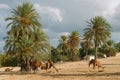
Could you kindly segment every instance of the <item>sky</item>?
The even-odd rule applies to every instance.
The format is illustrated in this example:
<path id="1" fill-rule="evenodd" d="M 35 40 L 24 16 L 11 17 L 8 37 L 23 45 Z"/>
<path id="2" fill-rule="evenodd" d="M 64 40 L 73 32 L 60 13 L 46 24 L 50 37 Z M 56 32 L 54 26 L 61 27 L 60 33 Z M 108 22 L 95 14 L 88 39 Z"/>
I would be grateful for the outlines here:
<path id="1" fill-rule="evenodd" d="M 53 45 L 55 47 L 57 46 L 59 42 L 60 36 L 65 34 L 66 35 L 70 34 L 71 32 L 75 30 L 78 31 L 81 36 L 84 34 L 83 28 L 84 30 L 87 26 L 86 20 L 87 21 L 88 21 L 94 17 L 97 16 L 103 16 L 111 26 L 112 27 L 111 38 L 113 40 L 116 42 L 120 42 L 120 22 L 120 0 L 0 0 L 0 51 L 2 51 L 5 44 L 5 40 L 3 40 L 3 37 L 6 37 L 7 31 L 6 25 L 9 23 L 5 21 L 5 18 L 10 17 L 12 9 L 17 7 L 17 6 L 22 4 L 22 3 L 27 1 L 28 2 L 32 3 L 34 7 L 39 14 L 41 18 L 40 19 L 41 24 L 44 31 L 49 37 L 49 40 L 52 46 Z"/>

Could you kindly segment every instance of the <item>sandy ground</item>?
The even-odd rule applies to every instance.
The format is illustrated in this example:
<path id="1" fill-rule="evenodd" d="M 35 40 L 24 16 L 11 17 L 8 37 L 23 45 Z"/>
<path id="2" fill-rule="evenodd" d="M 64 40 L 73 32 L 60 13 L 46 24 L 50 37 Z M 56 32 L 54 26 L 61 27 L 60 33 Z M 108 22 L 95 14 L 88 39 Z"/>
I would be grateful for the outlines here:
<path id="1" fill-rule="evenodd" d="M 98 71 L 97 67 L 95 71 L 92 69 L 92 65 L 89 69 L 88 66 L 88 61 L 84 61 L 70 62 L 66 62 L 56 63 L 55 65 L 59 70 L 58 74 L 53 68 L 50 69 L 51 73 L 46 73 L 46 71 L 44 70 L 38 70 L 40 71 L 35 74 L 31 73 L 22 73 L 18 70 L 21 68 L 17 67 L 13 67 L 15 68 L 10 72 L 5 72 L 4 70 L 8 67 L 4 67 L 0 68 L 0 80 L 120 80 L 120 52 L 116 57 L 112 57 L 101 59 L 98 60 L 104 65 L 102 66 L 105 66 L 106 67 L 104 71 L 102 72 L 98 72 Z"/>

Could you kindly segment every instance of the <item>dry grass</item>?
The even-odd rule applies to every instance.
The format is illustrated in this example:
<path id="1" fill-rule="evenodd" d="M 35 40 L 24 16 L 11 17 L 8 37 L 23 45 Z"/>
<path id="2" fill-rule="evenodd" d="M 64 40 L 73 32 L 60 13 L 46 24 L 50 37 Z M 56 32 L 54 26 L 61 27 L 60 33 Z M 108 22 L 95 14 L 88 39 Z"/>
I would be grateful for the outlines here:
<path id="1" fill-rule="evenodd" d="M 56 66 L 59 70 L 58 74 L 53 68 L 49 70 L 53 72 L 50 73 L 46 73 L 46 71 L 45 70 L 41 70 L 35 74 L 31 73 L 27 74 L 29 73 L 23 73 L 19 72 L 20 67 L 14 67 L 13 71 L 11 72 L 5 72 L 6 67 L 4 67 L 0 68 L 0 80 L 120 80 L 120 54 L 119 54 L 115 57 L 113 57 L 101 59 L 98 60 L 103 64 L 103 66 L 107 67 L 105 69 L 105 71 L 101 72 L 98 71 L 96 67 L 96 70 L 94 71 L 91 66 L 91 68 L 88 68 L 88 61 L 83 61 L 73 62 L 69 62 L 57 63 Z"/>

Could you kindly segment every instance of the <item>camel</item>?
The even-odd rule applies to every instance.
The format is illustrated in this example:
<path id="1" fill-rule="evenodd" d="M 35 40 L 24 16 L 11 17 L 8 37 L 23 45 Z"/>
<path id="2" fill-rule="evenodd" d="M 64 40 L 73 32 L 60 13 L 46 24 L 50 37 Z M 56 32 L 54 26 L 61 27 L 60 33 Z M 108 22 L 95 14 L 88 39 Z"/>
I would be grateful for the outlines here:
<path id="1" fill-rule="evenodd" d="M 58 71 L 58 70 L 54 65 L 54 63 L 50 60 L 49 60 L 45 63 L 40 62 L 42 61 L 35 61 L 30 63 L 30 64 L 32 68 L 33 71 L 34 69 L 34 72 L 38 71 L 38 67 L 42 68 L 40 69 L 42 70 L 46 70 L 47 73 L 47 70 L 51 68 L 52 66 L 56 71 L 57 73 Z"/>
<path id="2" fill-rule="evenodd" d="M 93 65 L 93 69 L 95 69 L 95 66 L 98 66 L 98 70 L 100 68 L 102 68 L 102 72 L 103 71 L 105 67 L 103 67 L 101 63 L 97 60 L 93 59 L 92 58 L 89 62 L 88 66 L 89 68 L 92 63 Z"/>
<path id="3" fill-rule="evenodd" d="M 41 63 L 43 62 L 39 61 L 35 60 L 37 61 L 30 62 L 30 65 L 33 71 L 36 72 L 38 71 L 38 67 L 39 67 L 43 64 Z"/>
<path id="4" fill-rule="evenodd" d="M 5 71 L 8 72 L 9 72 L 13 70 L 13 66 L 12 68 L 6 68 Z"/>
<path id="5" fill-rule="evenodd" d="M 52 66 L 56 71 L 57 73 L 58 71 L 58 70 L 54 65 L 54 63 L 50 60 L 47 61 L 47 62 L 41 65 L 41 69 L 43 69 L 47 71 L 45 72 L 49 72 L 46 70 L 50 69 Z"/>

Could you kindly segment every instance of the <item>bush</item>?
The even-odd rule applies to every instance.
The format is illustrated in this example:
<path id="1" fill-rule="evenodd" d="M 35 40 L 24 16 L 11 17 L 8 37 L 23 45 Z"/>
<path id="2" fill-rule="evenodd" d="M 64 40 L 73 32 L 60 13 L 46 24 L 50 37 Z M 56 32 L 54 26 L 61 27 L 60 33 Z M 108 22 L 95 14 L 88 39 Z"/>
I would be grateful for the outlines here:
<path id="1" fill-rule="evenodd" d="M 33 60 L 37 60 L 46 61 L 50 59 L 51 59 L 51 54 L 50 53 L 47 53 L 43 54 L 39 54 L 34 56 Z"/>
<path id="2" fill-rule="evenodd" d="M 80 59 L 84 59 L 85 55 L 86 57 L 86 53 L 85 49 L 81 48 L 79 50 L 79 55 Z M 87 55 L 94 55 L 95 51 L 94 52 L 94 48 L 90 48 L 92 49 L 89 49 Z"/>
<path id="3" fill-rule="evenodd" d="M 2 60 L 1 65 L 4 66 L 18 66 L 18 65 L 20 62 L 17 56 L 5 56 L 5 54 L 2 58 Z"/>
<path id="4" fill-rule="evenodd" d="M 2 60 L 3 56 L 4 55 L 0 54 L 0 68 L 2 65 Z"/>
<path id="5" fill-rule="evenodd" d="M 51 52 L 51 59 L 53 62 L 57 62 L 61 60 L 61 54 L 59 50 L 57 49 L 52 49 Z"/>
<path id="6" fill-rule="evenodd" d="M 118 43 L 117 43 L 114 45 L 118 52 L 120 52 L 120 42 Z"/>

